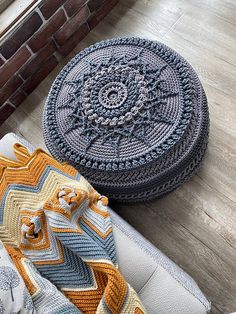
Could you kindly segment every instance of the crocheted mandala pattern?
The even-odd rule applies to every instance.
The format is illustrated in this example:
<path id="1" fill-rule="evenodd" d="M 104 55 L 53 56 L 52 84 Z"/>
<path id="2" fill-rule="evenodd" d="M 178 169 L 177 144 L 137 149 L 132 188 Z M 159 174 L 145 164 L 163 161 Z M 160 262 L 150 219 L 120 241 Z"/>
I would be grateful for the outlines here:
<path id="1" fill-rule="evenodd" d="M 69 100 L 66 104 L 62 104 L 63 109 L 66 106 L 72 110 L 69 114 L 70 122 L 66 133 L 78 128 L 82 129 L 80 135 L 84 135 L 86 139 L 85 151 L 87 151 L 90 147 L 97 139 L 101 139 L 101 144 L 109 143 L 114 150 L 118 157 L 120 142 L 125 139 L 126 141 L 131 142 L 136 139 L 142 142 L 147 146 L 151 146 L 147 133 L 149 128 L 154 126 L 156 122 L 161 122 L 171 123 L 171 119 L 164 115 L 159 109 L 160 105 L 165 105 L 168 97 L 176 95 L 173 91 L 166 90 L 160 77 L 162 72 L 166 67 L 166 65 L 159 66 L 152 68 L 142 57 L 143 49 L 131 56 L 126 53 L 121 57 L 116 55 L 113 49 L 109 51 L 107 59 L 96 62 L 92 60 L 88 62 L 88 72 L 81 74 L 81 78 L 66 82 L 75 89 L 69 95 Z"/>
<path id="2" fill-rule="evenodd" d="M 160 43 L 138 38 L 118 38 L 98 43 L 84 50 L 68 63 L 55 80 L 50 92 L 45 106 L 43 123 L 45 140 L 52 155 L 60 160 L 66 160 L 76 167 L 102 192 L 114 199 L 129 201 L 143 200 L 162 195 L 176 187 L 194 172 L 201 160 L 207 145 L 208 131 L 208 114 L 206 97 L 196 74 L 188 63 L 179 55 L 171 49 Z"/>

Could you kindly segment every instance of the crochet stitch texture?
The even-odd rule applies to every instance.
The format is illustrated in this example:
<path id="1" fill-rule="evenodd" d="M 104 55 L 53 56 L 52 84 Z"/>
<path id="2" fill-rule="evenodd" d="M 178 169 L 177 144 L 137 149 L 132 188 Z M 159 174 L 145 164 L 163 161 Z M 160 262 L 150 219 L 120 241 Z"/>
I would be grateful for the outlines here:
<path id="1" fill-rule="evenodd" d="M 40 290 L 45 288 L 45 294 L 49 290 L 47 295 L 61 299 L 57 302 L 58 308 L 57 313 L 112 314 L 146 314 L 137 294 L 125 280 L 118 268 L 110 214 L 107 205 L 107 198 L 100 195 L 92 187 L 74 168 L 67 164 L 60 163 L 40 149 L 30 154 L 26 148 L 20 144 L 15 144 L 14 149 L 17 161 L 0 156 L 0 237 L 4 243 L 16 246 L 21 252 L 9 251 L 19 271 L 24 279 L 36 305 L 44 296 Z M 34 265 L 43 277 L 50 281 L 41 280 L 33 266 Z M 63 293 L 63 298 L 55 289 L 54 285 Z M 71 302 L 65 304 L 65 295 Z M 48 307 L 53 308 L 52 302 L 48 302 Z M 39 298 L 34 299 L 36 292 Z M 77 307 L 77 311 L 73 304 Z"/>
<path id="2" fill-rule="evenodd" d="M 111 198 L 122 201 L 137 201 L 150 199 L 164 194 L 174 189 L 192 175 L 201 161 L 207 145 L 209 120 L 206 96 L 197 75 L 189 64 L 177 53 L 161 43 L 139 38 L 116 38 L 95 44 L 80 53 L 68 63 L 58 76 L 52 86 L 44 109 L 43 122 L 44 135 L 47 147 L 55 158 L 69 162 L 81 172 L 98 190 Z"/>

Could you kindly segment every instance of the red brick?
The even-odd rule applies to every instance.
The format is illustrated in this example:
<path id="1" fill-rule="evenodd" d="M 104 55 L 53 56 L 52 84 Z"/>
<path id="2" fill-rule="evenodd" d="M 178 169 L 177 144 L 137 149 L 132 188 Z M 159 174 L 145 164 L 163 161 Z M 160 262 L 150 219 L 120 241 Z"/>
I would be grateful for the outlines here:
<path id="1" fill-rule="evenodd" d="M 58 31 L 57 32 L 54 37 L 59 45 L 63 45 L 78 29 L 80 25 L 86 21 L 90 13 L 88 8 L 85 4 L 85 6 L 81 8 L 79 12 L 73 17 Z"/>
<path id="2" fill-rule="evenodd" d="M 90 27 L 90 29 L 94 28 L 112 9 L 118 2 L 118 0 L 106 0 L 100 9 L 98 9 L 94 15 L 89 19 L 88 23 Z"/>
<path id="3" fill-rule="evenodd" d="M 22 87 L 24 91 L 28 94 L 30 94 L 40 83 L 53 69 L 57 66 L 58 62 L 55 56 L 51 56 L 37 72 L 24 83 Z"/>
<path id="4" fill-rule="evenodd" d="M 0 87 L 2 87 L 8 80 L 13 75 L 22 67 L 29 58 L 32 55 L 26 47 L 22 47 L 11 59 L 6 62 L 4 66 L 0 69 Z"/>
<path id="5" fill-rule="evenodd" d="M 65 1 L 66 0 L 47 0 L 41 5 L 40 9 L 42 13 L 45 18 L 46 19 L 47 19 L 53 15 L 59 7 L 61 7 Z"/>
<path id="6" fill-rule="evenodd" d="M 89 27 L 87 23 L 86 23 L 79 27 L 79 28 L 69 39 L 63 46 L 58 49 L 59 53 L 64 57 L 68 55 L 78 44 L 89 32 L 90 31 Z"/>
<path id="7" fill-rule="evenodd" d="M 89 0 L 88 5 L 88 6 L 90 10 L 90 12 L 94 12 L 96 10 L 100 7 L 101 7 L 105 0 Z"/>
<path id="8" fill-rule="evenodd" d="M 87 1 L 85 0 L 67 0 L 65 4 L 64 3 L 64 7 L 69 17 L 70 17 L 76 13 Z"/>
<path id="9" fill-rule="evenodd" d="M 37 55 L 34 56 L 23 68 L 19 73 L 24 78 L 22 79 L 26 79 L 31 76 L 43 65 L 44 61 L 50 57 L 55 51 L 56 50 L 56 46 L 54 42 L 52 40 L 51 42 L 40 50 Z"/>
<path id="10" fill-rule="evenodd" d="M 7 82 L 0 90 L 0 104 L 3 104 L 9 97 L 10 96 L 14 93 L 23 82 L 23 81 L 20 77 L 16 75 Z"/>
<path id="11" fill-rule="evenodd" d="M 0 55 L 0 68 L 4 63 L 4 61 L 1 57 Z"/>
<path id="12" fill-rule="evenodd" d="M 7 103 L 5 104 L 4 105 L 0 107 L 0 125 L 13 113 L 15 109 L 11 104 Z"/>
<path id="13" fill-rule="evenodd" d="M 14 95 L 10 97 L 9 100 L 15 107 L 17 107 L 26 99 L 27 95 L 21 88 L 17 90 L 16 93 L 12 94 Z"/>
<path id="14" fill-rule="evenodd" d="M 40 49 L 47 44 L 49 38 L 66 22 L 66 17 L 64 12 L 61 8 L 44 27 L 37 33 L 35 35 L 28 43 L 31 49 L 35 52 L 36 52 Z"/>
<path id="15" fill-rule="evenodd" d="M 26 21 L 24 21 L 22 25 L 5 41 L 1 44 L 0 49 L 0 53 L 7 59 L 9 59 L 22 45 L 24 43 L 37 31 L 42 24 L 42 21 L 38 13 L 34 12 Z"/>

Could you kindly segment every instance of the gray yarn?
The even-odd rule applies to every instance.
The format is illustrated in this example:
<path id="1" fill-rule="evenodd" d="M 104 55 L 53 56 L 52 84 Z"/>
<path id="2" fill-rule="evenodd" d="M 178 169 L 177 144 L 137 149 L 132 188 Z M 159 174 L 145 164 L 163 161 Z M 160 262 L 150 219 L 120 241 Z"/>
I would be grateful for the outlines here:
<path id="1" fill-rule="evenodd" d="M 54 157 L 62 161 L 67 161 L 77 168 L 99 191 L 114 199 L 122 201 L 137 201 L 149 199 L 163 195 L 177 187 L 194 173 L 201 161 L 207 145 L 209 120 L 206 96 L 197 75 L 189 64 L 178 54 L 163 44 L 144 39 L 134 38 L 117 38 L 100 42 L 87 48 L 70 61 L 57 77 L 52 86 L 45 107 L 43 117 L 43 125 L 44 135 L 47 147 Z"/>

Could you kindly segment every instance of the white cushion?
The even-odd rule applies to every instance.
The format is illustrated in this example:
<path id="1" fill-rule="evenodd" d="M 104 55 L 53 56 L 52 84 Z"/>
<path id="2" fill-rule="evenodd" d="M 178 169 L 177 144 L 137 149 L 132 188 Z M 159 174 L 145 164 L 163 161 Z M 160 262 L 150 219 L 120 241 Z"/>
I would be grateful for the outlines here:
<path id="1" fill-rule="evenodd" d="M 150 256 L 144 253 L 144 251 L 139 247 L 137 243 L 136 243 L 120 230 L 117 226 L 113 225 L 114 241 L 115 239 L 117 256 L 119 268 L 122 273 L 126 278 L 135 290 L 138 292 L 143 288 L 144 283 L 146 283 L 152 275 L 157 268 L 157 264 L 155 260 Z"/>
<path id="2" fill-rule="evenodd" d="M 139 293 L 140 298 L 145 305 L 148 313 L 171 313 L 176 314 L 187 313 L 189 314 L 206 313 L 205 307 L 178 282 L 162 267 L 158 266 L 148 281 L 143 288 Z"/>
<path id="3" fill-rule="evenodd" d="M 171 261 L 161 252 L 157 249 L 141 235 L 121 218 L 111 210 L 113 225 L 115 243 L 116 245 L 119 268 L 126 279 L 134 288 L 138 292 L 141 299 L 149 314 L 200 314 L 207 313 L 210 309 L 210 305 L 192 278 Z M 11 158 L 15 158 L 12 147 L 15 142 L 20 142 L 28 147 L 31 152 L 34 148 L 23 139 L 18 137 L 13 133 L 9 133 L 0 140 L 0 153 Z"/>

